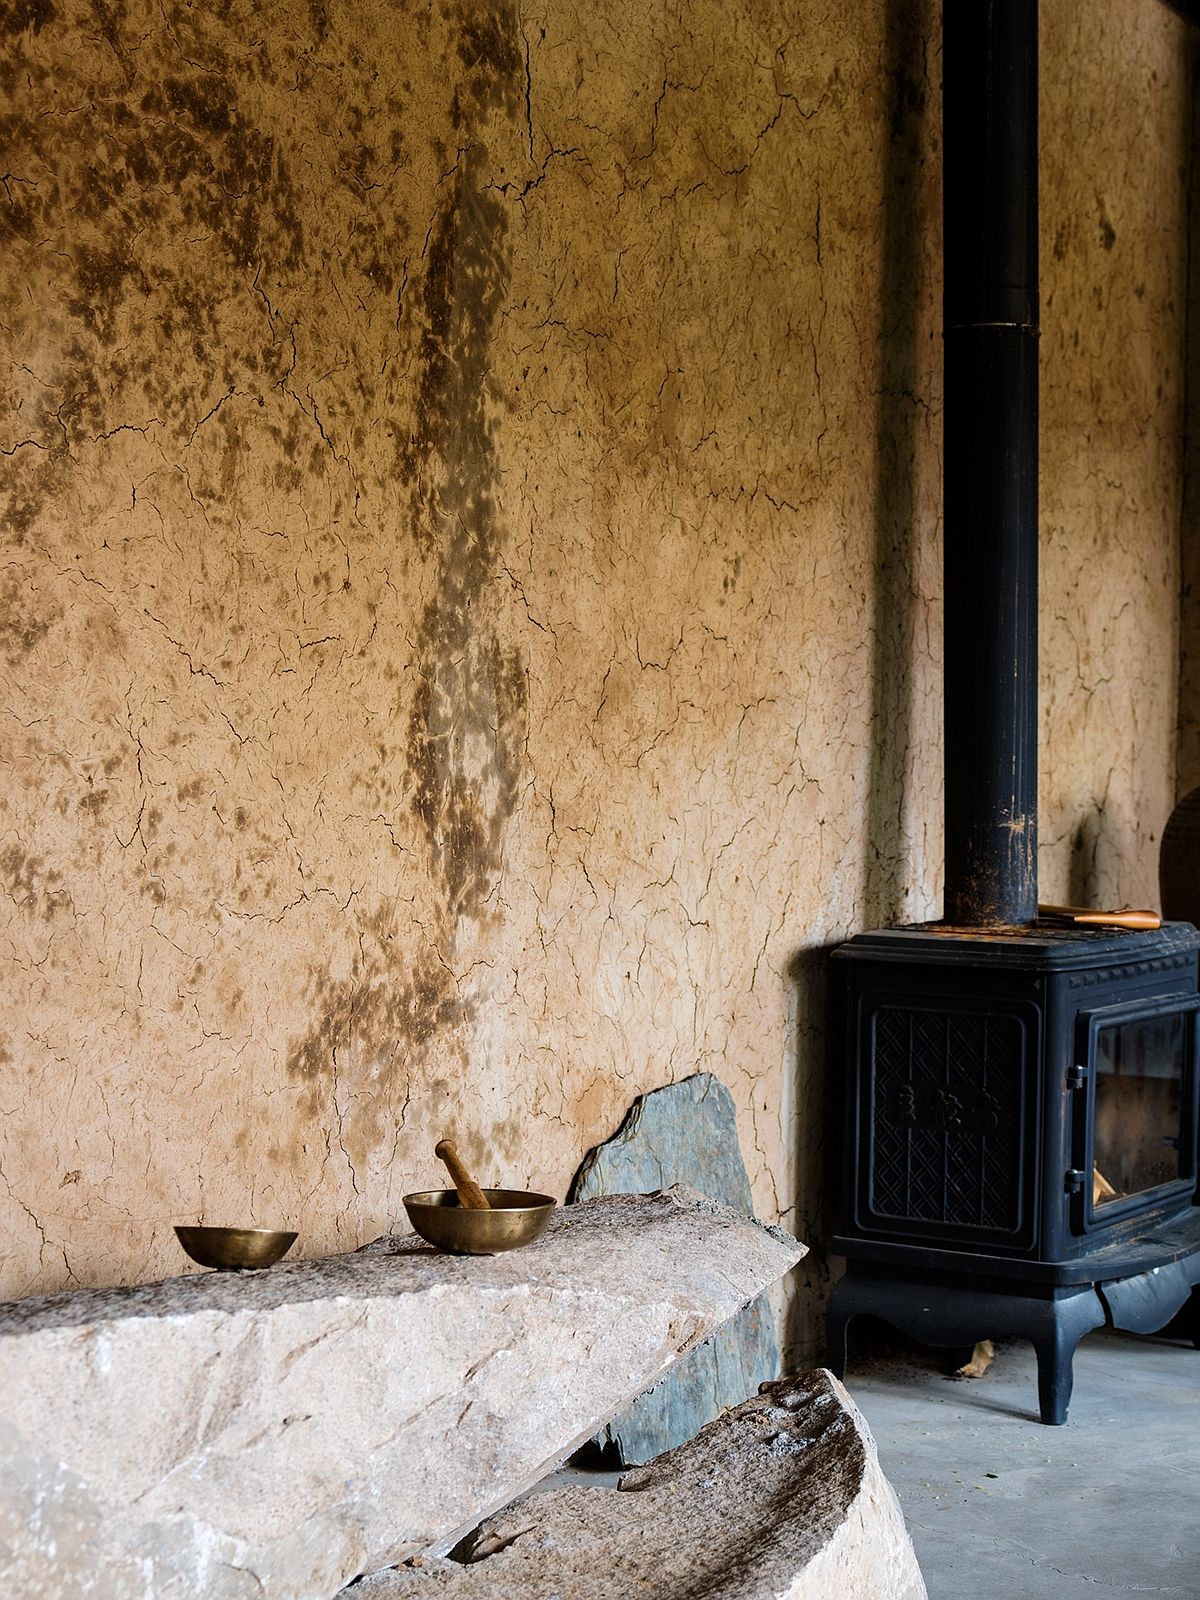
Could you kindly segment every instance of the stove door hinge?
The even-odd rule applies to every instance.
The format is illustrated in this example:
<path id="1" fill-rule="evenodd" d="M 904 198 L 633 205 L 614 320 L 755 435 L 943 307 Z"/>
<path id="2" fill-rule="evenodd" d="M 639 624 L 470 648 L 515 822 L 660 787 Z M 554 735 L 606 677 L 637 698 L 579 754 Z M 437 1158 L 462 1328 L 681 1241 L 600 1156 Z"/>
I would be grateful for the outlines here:
<path id="1" fill-rule="evenodd" d="M 1068 1169 L 1064 1176 L 1064 1189 L 1069 1194 L 1082 1193 L 1085 1185 L 1086 1175 L 1081 1169 Z"/>
<path id="2" fill-rule="evenodd" d="M 1088 1070 L 1086 1066 L 1076 1064 L 1069 1067 L 1066 1072 L 1066 1090 L 1074 1090 L 1084 1088 L 1088 1080 Z"/>

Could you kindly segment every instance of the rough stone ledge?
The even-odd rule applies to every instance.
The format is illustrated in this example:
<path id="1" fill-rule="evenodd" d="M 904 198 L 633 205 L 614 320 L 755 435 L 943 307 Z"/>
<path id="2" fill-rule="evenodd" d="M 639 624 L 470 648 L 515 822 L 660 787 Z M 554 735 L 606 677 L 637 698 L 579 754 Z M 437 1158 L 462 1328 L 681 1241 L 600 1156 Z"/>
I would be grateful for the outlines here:
<path id="1" fill-rule="evenodd" d="M 712 1422 L 693 1440 L 624 1475 L 616 1488 L 570 1487 L 531 1497 L 480 1526 L 467 1563 L 427 1557 L 357 1584 L 343 1600 L 627 1600 L 682 1600 L 699 1595 L 720 1600 L 925 1600 L 926 1591 L 895 1494 L 883 1475 L 867 1425 L 841 1384 L 828 1371 L 816 1370 L 777 1385 Z"/>
<path id="2" fill-rule="evenodd" d="M 804 1246 L 682 1188 L 655 1195 L 608 1197 L 561 1210 L 540 1242 L 491 1259 L 444 1256 L 411 1235 L 379 1242 L 351 1256 L 281 1265 L 259 1274 L 190 1276 L 135 1289 L 79 1292 L 0 1307 L 0 1593 L 15 1600 L 71 1595 L 99 1600 L 324 1600 L 356 1576 L 453 1543 L 460 1532 L 523 1491 L 804 1254 Z"/>

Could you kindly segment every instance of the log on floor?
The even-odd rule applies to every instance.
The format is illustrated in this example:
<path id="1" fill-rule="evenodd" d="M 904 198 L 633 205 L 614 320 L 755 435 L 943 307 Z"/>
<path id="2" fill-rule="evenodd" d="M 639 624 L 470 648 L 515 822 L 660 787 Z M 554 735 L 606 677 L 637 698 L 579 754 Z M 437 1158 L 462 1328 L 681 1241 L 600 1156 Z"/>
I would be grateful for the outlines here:
<path id="1" fill-rule="evenodd" d="M 532 1496 L 481 1526 L 467 1562 L 428 1558 L 360 1582 L 342 1600 L 625 1600 L 812 1600 L 925 1600 L 926 1590 L 895 1494 L 883 1474 L 867 1425 L 842 1385 L 826 1371 L 817 1370 L 778 1384 L 708 1425 L 695 1439 L 624 1475 L 616 1488 L 570 1487 Z"/>

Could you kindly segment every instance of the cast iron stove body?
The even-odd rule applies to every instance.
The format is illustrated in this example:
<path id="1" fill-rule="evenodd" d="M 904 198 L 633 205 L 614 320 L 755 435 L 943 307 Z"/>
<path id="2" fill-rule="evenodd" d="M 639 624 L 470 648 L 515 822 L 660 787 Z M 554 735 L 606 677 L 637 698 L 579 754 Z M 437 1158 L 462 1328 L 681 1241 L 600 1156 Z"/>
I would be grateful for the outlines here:
<path id="1" fill-rule="evenodd" d="M 829 1331 L 834 1371 L 844 1369 L 846 1328 L 852 1316 L 871 1312 L 929 1343 L 950 1345 L 1013 1334 L 1031 1338 L 1038 1354 L 1041 1419 L 1063 1423 L 1071 1393 L 1071 1357 L 1081 1335 L 1106 1323 L 1138 1333 L 1160 1329 L 1181 1309 L 1200 1277 L 1200 1209 L 1197 1205 L 1198 1029 L 1197 934 L 1190 924 L 1167 924 L 1157 932 L 1066 930 L 1042 923 L 995 934 L 934 925 L 862 934 L 835 952 L 846 993 L 847 1059 L 852 1064 L 846 1110 L 844 1231 L 833 1243 L 849 1264 L 831 1304 Z"/>

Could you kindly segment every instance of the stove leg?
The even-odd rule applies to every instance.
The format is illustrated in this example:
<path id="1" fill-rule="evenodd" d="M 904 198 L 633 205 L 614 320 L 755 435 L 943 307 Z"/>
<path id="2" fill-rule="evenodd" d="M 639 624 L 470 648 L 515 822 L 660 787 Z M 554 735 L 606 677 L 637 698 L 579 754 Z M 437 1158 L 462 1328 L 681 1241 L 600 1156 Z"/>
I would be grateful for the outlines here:
<path id="1" fill-rule="evenodd" d="M 1034 1339 L 1038 1368 L 1038 1386 L 1040 1421 L 1047 1425 L 1062 1425 L 1066 1423 L 1073 1384 L 1073 1356 L 1078 1341 L 1061 1328 L 1057 1328 L 1049 1335 Z"/>
<path id="2" fill-rule="evenodd" d="M 836 1377 L 844 1379 L 848 1354 L 848 1327 L 856 1311 L 847 1303 L 851 1293 L 847 1287 L 848 1279 L 844 1277 L 834 1289 L 827 1310 L 826 1328 L 827 1336 L 827 1365 Z"/>
<path id="3" fill-rule="evenodd" d="M 1040 1420 L 1047 1425 L 1062 1425 L 1066 1423 L 1073 1385 L 1073 1357 L 1078 1344 L 1085 1333 L 1105 1323 L 1104 1311 L 1098 1295 L 1093 1291 L 1045 1304 L 1036 1317 L 1037 1327 L 1029 1333 L 1037 1358 Z"/>

